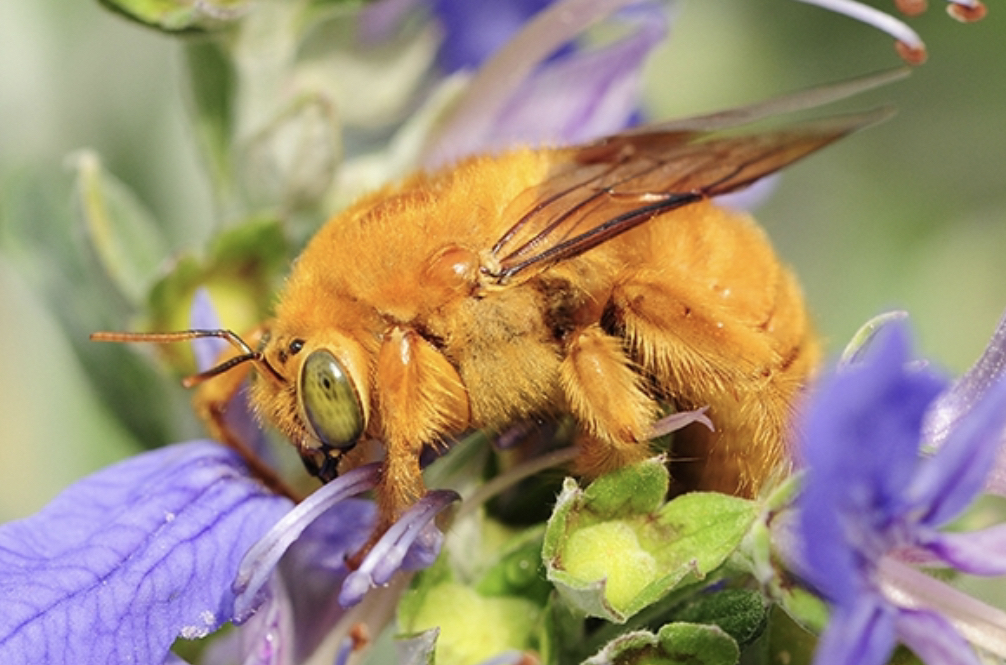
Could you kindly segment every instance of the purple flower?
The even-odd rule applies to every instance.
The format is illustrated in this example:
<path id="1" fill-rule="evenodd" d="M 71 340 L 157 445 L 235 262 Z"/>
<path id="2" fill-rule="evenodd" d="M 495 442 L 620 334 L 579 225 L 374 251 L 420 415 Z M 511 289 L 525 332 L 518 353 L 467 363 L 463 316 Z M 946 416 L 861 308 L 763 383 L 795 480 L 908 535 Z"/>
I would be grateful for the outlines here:
<path id="1" fill-rule="evenodd" d="M 554 0 L 511 0 L 487 3 L 473 2 L 469 0 L 430 0 L 431 8 L 444 33 L 437 61 L 447 74 L 462 69 L 473 69 L 479 66 L 516 34 L 531 17 L 551 4 Z"/>
<path id="2" fill-rule="evenodd" d="M 235 597 L 231 587 L 239 565 L 248 549 L 290 508 L 289 500 L 271 494 L 249 476 L 237 455 L 217 444 L 201 440 L 142 454 L 80 480 L 33 517 L 0 526 L 0 661 L 7 663 L 162 663 L 176 637 L 197 638 L 214 631 L 233 617 Z"/>
<path id="3" fill-rule="evenodd" d="M 363 466 L 324 486 L 296 506 L 269 491 L 250 473 L 236 452 L 209 440 L 169 446 L 128 460 L 93 475 L 68 488 L 38 515 L 0 527 L 0 662 L 61 663 L 69 662 L 158 664 L 181 661 L 168 650 L 177 638 L 202 638 L 228 622 L 248 622 L 213 650 L 209 661 L 288 665 L 301 662 L 335 629 L 348 606 L 360 602 L 373 587 L 387 584 L 399 570 L 415 570 L 432 564 L 443 538 L 431 520 L 459 497 L 452 491 L 432 491 L 376 542 L 354 572 L 345 561 L 365 545 L 377 523 L 374 502 L 350 498 L 376 486 L 378 465 Z M 216 328 L 216 317 L 205 291 L 195 297 L 192 316 L 196 326 Z M 253 428 L 243 391 L 228 406 L 228 422 L 244 429 Z M 200 339 L 195 347 L 201 369 L 214 364 L 215 339 Z"/>
<path id="4" fill-rule="evenodd" d="M 982 397 L 993 385 L 1006 379 L 1006 314 L 999 322 L 990 342 L 981 356 L 972 367 L 938 398 L 927 412 L 924 425 L 924 439 L 928 446 L 937 449 L 945 443 L 949 435 L 958 425 L 980 402 Z M 1000 437 L 1000 452 L 986 482 L 986 491 L 1006 497 L 1006 432 Z"/>
<path id="5" fill-rule="evenodd" d="M 451 27 L 447 37 L 481 31 L 480 26 L 493 25 L 497 14 L 507 10 L 511 19 L 495 25 L 494 43 L 506 33 L 513 34 L 500 48 L 464 48 L 466 55 L 451 56 L 451 67 L 466 61 L 479 67 L 441 130 L 428 139 L 423 158 L 425 167 L 438 166 L 477 152 L 491 152 L 518 145 L 561 144 L 580 142 L 622 130 L 637 118 L 641 70 L 645 58 L 666 35 L 668 27 L 667 11 L 657 3 L 626 0 L 561 0 L 530 16 L 530 10 L 546 3 L 512 2 L 492 3 L 492 13 L 487 13 L 488 3 L 437 3 L 441 22 Z M 626 35 L 615 41 L 590 50 L 569 46 L 588 28 L 611 15 L 629 29 Z M 518 15 L 531 19 L 516 31 Z"/>
<path id="6" fill-rule="evenodd" d="M 832 614 L 817 651 L 816 664 L 884 664 L 899 640 L 927 662 L 978 663 L 977 658 L 954 626 L 959 622 L 950 607 L 955 591 L 932 593 L 927 587 L 935 581 L 904 564 L 909 555 L 971 574 L 994 575 L 1006 572 L 1006 531 L 1002 525 L 971 533 L 952 534 L 939 530 L 963 511 L 979 494 L 999 447 L 1000 437 L 1006 423 L 1006 381 L 989 386 L 967 415 L 956 422 L 939 451 L 930 459 L 921 458 L 923 420 L 929 408 L 945 389 L 948 381 L 910 357 L 909 333 L 903 324 L 895 321 L 880 332 L 858 362 L 826 376 L 813 393 L 803 415 L 801 455 L 807 470 L 799 503 L 802 547 L 801 574 L 832 605 Z M 926 602 L 913 602 L 912 597 L 926 597 Z"/>

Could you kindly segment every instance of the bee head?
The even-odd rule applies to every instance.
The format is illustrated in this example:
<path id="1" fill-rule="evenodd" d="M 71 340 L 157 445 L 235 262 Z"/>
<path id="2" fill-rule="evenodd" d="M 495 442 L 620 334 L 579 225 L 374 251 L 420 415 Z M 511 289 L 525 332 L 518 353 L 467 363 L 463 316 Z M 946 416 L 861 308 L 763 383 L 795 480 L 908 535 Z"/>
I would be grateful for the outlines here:
<path id="1" fill-rule="evenodd" d="M 280 333 L 265 340 L 260 352 L 265 363 L 274 370 L 272 379 L 256 381 L 252 393 L 252 401 L 263 416 L 282 431 L 297 446 L 309 472 L 326 482 L 336 477 L 338 463 L 343 454 L 355 447 L 366 429 L 369 415 L 369 402 L 366 398 L 362 354 L 353 341 L 340 335 L 327 334 L 321 339 L 305 335 Z"/>

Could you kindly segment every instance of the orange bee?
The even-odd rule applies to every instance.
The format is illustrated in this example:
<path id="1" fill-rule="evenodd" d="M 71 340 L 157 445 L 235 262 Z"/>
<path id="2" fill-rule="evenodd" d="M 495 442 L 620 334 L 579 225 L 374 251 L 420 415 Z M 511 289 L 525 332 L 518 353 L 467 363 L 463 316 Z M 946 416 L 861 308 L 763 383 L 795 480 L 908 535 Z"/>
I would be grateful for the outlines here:
<path id="1" fill-rule="evenodd" d="M 309 469 L 326 482 L 335 476 L 343 456 L 364 440 L 381 440 L 385 453 L 377 496 L 385 527 L 425 492 L 419 461 L 421 449 L 474 427 L 499 428 L 523 419 L 570 413 L 579 425 L 579 472 L 597 474 L 648 457 L 652 425 L 664 404 L 688 410 L 707 406 L 715 431 L 692 425 L 675 438 L 675 455 L 691 460 L 675 472 L 691 486 L 750 495 L 784 458 L 792 402 L 817 363 L 819 350 L 795 276 L 779 261 L 762 229 L 748 215 L 718 206 L 711 197 L 738 190 L 882 116 L 882 112 L 834 118 L 757 133 L 722 135 L 705 132 L 770 112 L 771 104 L 726 114 L 635 129 L 578 147 L 521 149 L 495 156 L 475 156 L 436 173 L 421 173 L 363 198 L 325 224 L 297 259 L 256 351 L 226 330 L 130 335 L 99 333 L 97 339 L 169 341 L 205 335 L 228 337 L 243 352 L 190 382 L 226 373 L 227 379 L 205 383 L 195 401 L 219 437 L 238 446 L 223 425 L 222 408 L 252 366 L 258 370 L 250 398 L 260 418 L 281 430 L 299 449 Z"/>

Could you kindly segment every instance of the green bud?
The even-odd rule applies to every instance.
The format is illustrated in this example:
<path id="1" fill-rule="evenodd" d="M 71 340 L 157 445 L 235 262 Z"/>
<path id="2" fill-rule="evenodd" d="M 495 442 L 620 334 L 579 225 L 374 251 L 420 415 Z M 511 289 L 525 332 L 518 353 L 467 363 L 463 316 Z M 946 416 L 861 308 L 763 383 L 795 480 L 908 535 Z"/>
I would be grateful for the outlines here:
<path id="1" fill-rule="evenodd" d="M 717 626 L 677 622 L 664 625 L 656 635 L 643 631 L 631 632 L 612 640 L 598 654 L 584 661 L 583 665 L 671 665 L 734 665 L 739 661 L 740 651 L 735 641 L 724 631 Z"/>
<path id="2" fill-rule="evenodd" d="M 98 0 L 102 5 L 111 10 L 144 25 L 166 32 L 208 31 L 225 27 L 242 17 L 248 10 L 252 3 L 248 0 L 203 0 L 196 2 L 189 0 Z"/>
<path id="3" fill-rule="evenodd" d="M 151 214 L 127 187 L 103 169 L 99 157 L 91 151 L 81 151 L 70 158 L 77 173 L 77 195 L 79 215 L 87 237 L 99 263 L 114 285 L 131 305 L 137 306 L 147 294 L 168 256 L 167 244 Z"/>
<path id="4" fill-rule="evenodd" d="M 620 623 L 679 588 L 699 581 L 726 561 L 742 541 L 757 513 L 757 506 L 750 501 L 715 493 L 691 493 L 663 503 L 669 478 L 662 458 L 655 458 L 598 479 L 584 491 L 572 480 L 567 480 L 547 526 L 542 555 L 548 578 L 567 602 L 584 613 Z"/>

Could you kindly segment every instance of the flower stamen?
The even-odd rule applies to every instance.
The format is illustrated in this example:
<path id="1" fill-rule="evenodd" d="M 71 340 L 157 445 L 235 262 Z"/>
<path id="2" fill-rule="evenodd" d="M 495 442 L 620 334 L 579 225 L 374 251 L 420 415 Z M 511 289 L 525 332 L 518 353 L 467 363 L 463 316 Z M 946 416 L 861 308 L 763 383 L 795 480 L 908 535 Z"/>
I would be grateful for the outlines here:
<path id="1" fill-rule="evenodd" d="M 249 550 L 243 559 L 234 582 L 235 600 L 235 612 L 238 617 L 247 616 L 258 604 L 262 592 L 280 558 L 308 526 L 326 511 L 345 499 L 375 487 L 379 477 L 380 464 L 372 463 L 353 470 L 320 488 L 283 517 L 270 531 Z"/>
<path id="2" fill-rule="evenodd" d="M 984 4 L 978 0 L 949 0 L 946 10 L 951 17 L 961 22 L 968 23 L 979 21 L 985 17 L 987 10 Z"/>
<path id="3" fill-rule="evenodd" d="M 908 64 L 919 65 L 925 62 L 927 55 L 925 45 L 920 36 L 905 23 L 892 15 L 869 6 L 855 0 L 799 0 L 849 17 L 872 26 L 892 36 L 896 41 L 895 47 L 897 52 Z M 906 13 L 917 10 L 918 0 L 903 0 L 898 6 L 906 5 L 910 8 Z"/>
<path id="4" fill-rule="evenodd" d="M 358 567 L 344 581 L 339 597 L 340 604 L 345 608 L 357 604 L 371 588 L 387 584 L 394 573 L 403 568 L 415 570 L 416 566 L 409 566 L 408 556 L 421 558 L 427 555 L 434 557 L 438 554 L 442 535 L 432 522 L 436 516 L 454 502 L 460 500 L 460 496 L 452 490 L 435 490 L 430 492 L 405 512 L 403 516 L 384 533 Z M 425 551 L 418 553 L 410 552 L 417 544 Z M 424 559 L 418 562 L 421 566 L 427 566 L 433 562 Z"/>

